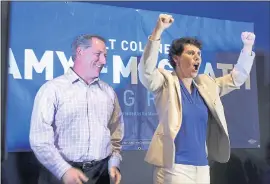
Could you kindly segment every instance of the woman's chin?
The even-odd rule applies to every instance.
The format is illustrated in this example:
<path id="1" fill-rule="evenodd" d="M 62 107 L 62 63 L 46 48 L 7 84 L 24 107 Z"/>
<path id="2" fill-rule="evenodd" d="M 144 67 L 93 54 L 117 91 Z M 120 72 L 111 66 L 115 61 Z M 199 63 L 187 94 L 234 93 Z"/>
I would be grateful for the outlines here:
<path id="1" fill-rule="evenodd" d="M 198 72 L 192 72 L 191 74 L 191 78 L 194 78 L 198 76 Z"/>

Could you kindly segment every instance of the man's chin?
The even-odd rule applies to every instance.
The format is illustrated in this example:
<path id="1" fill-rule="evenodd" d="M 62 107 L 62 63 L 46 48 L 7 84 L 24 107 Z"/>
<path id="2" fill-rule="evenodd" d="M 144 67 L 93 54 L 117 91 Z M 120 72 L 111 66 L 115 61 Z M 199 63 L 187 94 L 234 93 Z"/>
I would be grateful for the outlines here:
<path id="1" fill-rule="evenodd" d="M 92 72 L 91 78 L 96 79 L 94 78 L 99 78 L 100 74 L 101 73 L 95 73 L 93 74 Z"/>
<path id="2" fill-rule="evenodd" d="M 100 77 L 100 74 L 101 73 L 97 74 L 93 77 L 98 78 Z"/>
<path id="3" fill-rule="evenodd" d="M 95 71 L 95 74 L 93 74 L 97 77 L 99 77 L 102 70 L 102 69 Z"/>

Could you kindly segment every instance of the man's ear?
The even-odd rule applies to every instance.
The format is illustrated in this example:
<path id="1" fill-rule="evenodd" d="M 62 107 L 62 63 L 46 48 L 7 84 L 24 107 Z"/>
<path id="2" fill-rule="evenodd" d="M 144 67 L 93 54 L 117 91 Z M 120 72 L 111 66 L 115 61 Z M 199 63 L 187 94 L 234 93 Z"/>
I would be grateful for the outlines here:
<path id="1" fill-rule="evenodd" d="M 83 50 L 82 49 L 81 47 L 77 47 L 77 50 L 76 48 L 77 55 L 81 55 Z"/>

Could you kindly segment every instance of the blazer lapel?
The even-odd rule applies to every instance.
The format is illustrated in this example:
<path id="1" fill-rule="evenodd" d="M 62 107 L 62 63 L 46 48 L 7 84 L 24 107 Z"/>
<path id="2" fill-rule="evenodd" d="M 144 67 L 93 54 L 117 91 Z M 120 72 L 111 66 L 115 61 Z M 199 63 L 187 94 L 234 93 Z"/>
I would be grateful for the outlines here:
<path id="1" fill-rule="evenodd" d="M 200 84 L 196 84 L 196 83 L 197 82 L 193 81 L 198 90 L 200 94 L 203 98 L 209 109 L 215 118 L 219 120 L 220 122 L 220 120 L 215 107 L 216 102 L 215 102 L 216 100 L 211 97 L 210 94 L 210 93 L 204 85 Z"/>
<path id="2" fill-rule="evenodd" d="M 180 86 L 180 82 L 175 72 L 172 73 L 175 85 L 175 86 L 177 93 L 179 101 L 179 106 L 181 112 L 181 109 L 182 105 L 181 107 L 182 102 L 181 95 Z"/>
<path id="3" fill-rule="evenodd" d="M 196 83 L 194 80 L 193 82 L 197 88 L 200 94 L 203 98 L 208 106 L 208 107 L 213 109 L 214 108 L 213 103 L 213 101 L 208 90 L 204 86 L 200 84 L 201 85 L 196 84 Z"/>
<path id="4" fill-rule="evenodd" d="M 177 93 L 178 94 L 174 94 L 176 95 L 173 99 L 177 101 L 177 105 L 178 109 L 176 109 L 175 114 L 175 116 L 179 116 L 177 117 L 178 121 L 174 123 L 176 123 L 177 124 L 172 124 L 172 126 L 170 127 L 172 131 L 171 130 L 172 135 L 171 133 L 173 139 L 175 139 L 176 136 L 181 126 L 182 122 L 182 102 L 180 86 L 180 80 L 179 82 L 178 78 L 174 72 L 172 73 L 173 77 L 173 81 L 174 85 L 173 83 L 175 89 Z"/>

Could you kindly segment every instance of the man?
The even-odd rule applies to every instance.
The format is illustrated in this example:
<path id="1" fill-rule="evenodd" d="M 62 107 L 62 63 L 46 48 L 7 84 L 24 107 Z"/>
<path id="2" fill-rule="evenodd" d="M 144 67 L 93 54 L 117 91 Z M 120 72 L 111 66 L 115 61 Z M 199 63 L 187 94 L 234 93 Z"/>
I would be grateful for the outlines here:
<path id="1" fill-rule="evenodd" d="M 139 78 L 143 85 L 150 91 L 154 93 L 156 108 L 159 115 L 160 122 L 155 132 L 149 147 L 145 160 L 149 163 L 155 165 L 154 180 L 154 184 L 210 184 L 210 177 L 209 172 L 208 159 L 220 162 L 228 162 L 230 155 L 230 144 L 226 121 L 223 106 L 220 97 L 227 94 L 241 86 L 247 79 L 251 69 L 254 60 L 255 54 L 252 49 L 255 39 L 255 34 L 243 31 L 242 36 L 243 48 L 238 59 L 237 63 L 230 74 L 214 79 L 209 76 L 204 74 L 198 75 L 199 68 L 201 63 L 201 51 L 202 45 L 199 40 L 190 37 L 178 38 L 173 41 L 169 50 L 169 61 L 174 70 L 173 72 L 158 68 L 156 68 L 158 57 L 161 35 L 164 30 L 170 27 L 174 20 L 171 15 L 161 14 L 158 19 L 156 26 L 151 36 L 150 36 L 139 65 Z"/>
<path id="2" fill-rule="evenodd" d="M 99 75 L 103 67 L 106 63 L 106 58 L 107 54 L 105 41 L 102 37 L 94 35 L 80 35 L 72 44 L 74 67 L 69 69 L 65 74 L 45 83 L 39 90 L 35 98 L 31 121 L 30 134 L 30 145 L 37 158 L 45 167 L 40 173 L 39 184 L 80 184 L 84 183 L 91 184 L 110 184 L 110 175 L 116 184 L 120 184 L 121 176 L 119 166 L 121 159 L 120 151 L 123 134 L 123 118 L 117 97 L 113 89 L 107 84 L 99 79 Z"/>

